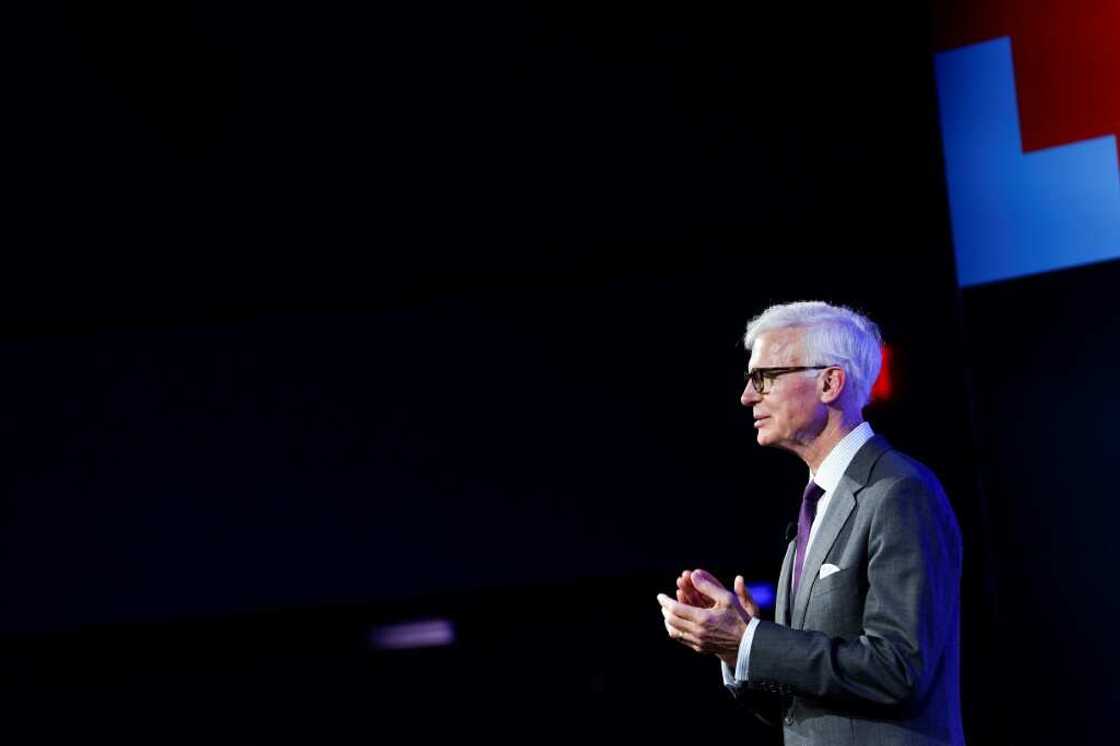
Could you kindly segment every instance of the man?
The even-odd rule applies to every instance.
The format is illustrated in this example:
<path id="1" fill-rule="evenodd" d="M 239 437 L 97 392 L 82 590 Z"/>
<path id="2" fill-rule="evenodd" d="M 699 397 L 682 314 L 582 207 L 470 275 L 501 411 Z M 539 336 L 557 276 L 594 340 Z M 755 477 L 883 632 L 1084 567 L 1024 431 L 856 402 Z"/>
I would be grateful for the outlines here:
<path id="1" fill-rule="evenodd" d="M 811 477 L 802 500 L 797 537 L 789 543 L 778 581 L 775 622 L 763 621 L 740 576 L 730 592 L 705 570 L 685 571 L 678 579 L 677 600 L 658 594 L 669 637 L 695 650 L 720 657 L 725 683 L 736 697 L 746 697 L 757 711 L 770 699 L 780 712 L 786 744 L 964 744 L 959 698 L 959 602 L 961 543 L 956 517 L 937 479 L 926 467 L 902 454 L 874 434 L 861 415 L 880 367 L 880 337 L 876 324 L 849 309 L 820 302 L 799 302 L 771 307 L 749 323 L 744 342 L 750 351 L 749 376 L 741 401 L 753 411 L 758 444 L 790 450 L 807 464 Z"/>

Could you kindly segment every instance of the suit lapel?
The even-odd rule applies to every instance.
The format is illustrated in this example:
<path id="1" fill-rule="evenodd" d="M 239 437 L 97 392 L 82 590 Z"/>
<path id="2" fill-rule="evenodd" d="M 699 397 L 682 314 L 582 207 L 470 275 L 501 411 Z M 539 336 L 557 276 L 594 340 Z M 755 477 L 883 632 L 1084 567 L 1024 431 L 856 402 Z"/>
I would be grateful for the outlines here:
<path id="1" fill-rule="evenodd" d="M 818 527 L 805 560 L 797 595 L 793 600 L 790 626 L 796 629 L 803 628 L 809 599 L 818 577 L 821 566 L 831 550 L 840 532 L 856 505 L 856 494 L 866 485 L 872 466 L 890 447 L 881 436 L 875 436 L 862 446 L 852 460 L 831 497 L 826 513 Z"/>
<path id="2" fill-rule="evenodd" d="M 856 504 L 851 482 L 844 476 L 831 498 L 825 515 L 817 530 L 805 560 L 797 594 L 794 600 L 792 619 L 792 626 L 797 629 L 802 628 L 809 598 L 823 562 Z"/>
<path id="3" fill-rule="evenodd" d="M 789 592 L 791 581 L 792 564 L 796 542 L 790 541 L 782 565 L 777 588 L 775 608 L 775 622 L 789 627 L 790 621 L 790 605 Z"/>

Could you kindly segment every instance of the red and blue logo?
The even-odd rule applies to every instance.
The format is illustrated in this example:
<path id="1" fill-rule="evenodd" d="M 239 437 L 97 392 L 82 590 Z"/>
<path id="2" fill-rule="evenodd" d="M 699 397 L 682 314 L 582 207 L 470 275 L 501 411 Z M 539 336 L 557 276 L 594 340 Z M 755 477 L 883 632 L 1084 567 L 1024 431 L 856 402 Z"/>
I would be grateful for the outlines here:
<path id="1" fill-rule="evenodd" d="M 1120 130 L 1120 4 L 1112 0 L 1056 0 L 960 2 L 941 2 L 935 68 L 953 235 L 960 286 L 976 285 L 1120 257 L 1120 176 L 1116 140 Z"/>

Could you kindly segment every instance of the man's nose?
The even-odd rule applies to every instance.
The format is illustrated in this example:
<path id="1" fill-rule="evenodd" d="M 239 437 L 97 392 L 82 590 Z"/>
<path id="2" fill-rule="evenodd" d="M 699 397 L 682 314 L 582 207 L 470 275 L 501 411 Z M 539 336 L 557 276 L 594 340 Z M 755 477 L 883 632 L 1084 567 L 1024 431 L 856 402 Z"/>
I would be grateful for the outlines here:
<path id="1" fill-rule="evenodd" d="M 755 390 L 751 382 L 748 381 L 741 396 L 741 403 L 745 406 L 751 406 L 756 402 L 762 398 Z"/>

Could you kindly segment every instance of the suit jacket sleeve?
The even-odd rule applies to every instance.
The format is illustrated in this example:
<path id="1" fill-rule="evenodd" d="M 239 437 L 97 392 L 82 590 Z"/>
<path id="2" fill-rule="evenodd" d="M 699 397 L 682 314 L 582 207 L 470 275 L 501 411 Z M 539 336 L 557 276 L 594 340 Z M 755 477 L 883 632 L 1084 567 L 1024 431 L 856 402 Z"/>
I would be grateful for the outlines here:
<path id="1" fill-rule="evenodd" d="M 763 621 L 757 628 L 750 657 L 750 688 L 831 700 L 884 705 L 905 705 L 923 697 L 950 645 L 958 612 L 960 565 L 960 535 L 948 503 L 934 477 L 908 475 L 869 485 L 861 497 L 861 508 L 867 515 L 856 524 L 854 541 L 866 541 L 865 563 L 844 582 L 822 593 L 812 590 L 804 630 Z M 857 620 L 855 624 L 844 624 L 845 616 Z M 862 615 L 850 608 L 854 604 L 862 607 Z"/>

